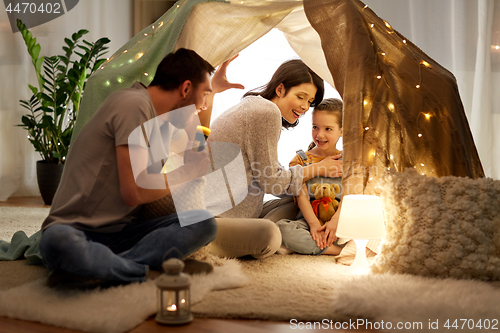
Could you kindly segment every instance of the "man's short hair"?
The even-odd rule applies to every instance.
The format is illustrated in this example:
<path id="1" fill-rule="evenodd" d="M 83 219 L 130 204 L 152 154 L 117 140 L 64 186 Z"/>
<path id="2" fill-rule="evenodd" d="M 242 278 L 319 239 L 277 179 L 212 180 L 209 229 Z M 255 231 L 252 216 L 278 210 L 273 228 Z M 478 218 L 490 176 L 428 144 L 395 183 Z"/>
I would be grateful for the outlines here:
<path id="1" fill-rule="evenodd" d="M 181 84 L 187 80 L 191 81 L 195 89 L 203 80 L 204 82 L 207 72 L 210 76 L 215 70 L 213 66 L 197 54 L 195 51 L 183 48 L 181 48 L 176 51 L 168 54 L 160 63 L 157 68 L 154 78 L 150 85 L 151 86 L 158 86 L 167 91 L 178 88 Z"/>

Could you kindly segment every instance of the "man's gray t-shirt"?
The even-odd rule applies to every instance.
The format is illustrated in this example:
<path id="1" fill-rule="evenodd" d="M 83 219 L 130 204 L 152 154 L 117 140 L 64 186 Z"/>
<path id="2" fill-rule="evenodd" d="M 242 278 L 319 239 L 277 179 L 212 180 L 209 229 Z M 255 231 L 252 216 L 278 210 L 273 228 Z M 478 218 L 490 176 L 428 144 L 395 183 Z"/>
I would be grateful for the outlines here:
<path id="1" fill-rule="evenodd" d="M 139 207 L 130 207 L 123 201 L 120 190 L 116 152 L 116 146 L 128 145 L 128 137 L 133 130 L 145 122 L 157 116 L 150 96 L 145 86 L 137 81 L 132 87 L 115 92 L 108 97 L 100 108 L 81 131 L 74 143 L 66 162 L 62 179 L 53 201 L 49 215 L 42 225 L 42 230 L 53 224 L 70 224 L 80 229 L 104 232 L 112 232 L 121 230 L 125 224 L 129 223 L 137 213 Z"/>

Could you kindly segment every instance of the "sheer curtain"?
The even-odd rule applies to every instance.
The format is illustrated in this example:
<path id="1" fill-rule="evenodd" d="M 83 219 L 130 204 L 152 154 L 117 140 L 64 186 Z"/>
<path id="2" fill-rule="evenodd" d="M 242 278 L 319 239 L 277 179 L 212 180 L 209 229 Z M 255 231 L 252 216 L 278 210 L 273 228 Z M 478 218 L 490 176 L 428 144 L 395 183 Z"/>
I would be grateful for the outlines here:
<path id="1" fill-rule="evenodd" d="M 500 0 L 369 0 L 364 0 L 367 5 L 431 57 L 453 73 L 457 79 L 460 93 L 475 142 L 486 176 L 500 180 L 500 154 L 494 152 L 500 151 L 500 133 L 494 129 L 500 128 L 500 64 Z"/>
<path id="2" fill-rule="evenodd" d="M 21 116 L 27 112 L 19 104 L 19 100 L 31 98 L 31 93 L 28 87 L 28 83 L 36 85 L 36 79 L 34 70 L 24 42 L 20 33 L 12 33 L 6 11 L 0 11 L 0 144 L 0 201 L 4 201 L 11 196 L 33 196 L 39 193 L 36 179 L 35 162 L 41 158 L 35 151 L 27 139 L 27 134 L 25 130 L 15 125 L 20 123 Z M 108 56 L 132 37 L 133 27 L 133 7 L 132 0 L 87 0 L 80 1 L 76 7 L 62 16 L 44 24 L 30 29 L 37 41 L 41 46 L 41 55 L 63 54 L 62 48 L 64 38 L 81 29 L 86 29 L 90 32 L 84 36 L 86 40 L 93 41 L 105 36 L 111 40 Z"/>

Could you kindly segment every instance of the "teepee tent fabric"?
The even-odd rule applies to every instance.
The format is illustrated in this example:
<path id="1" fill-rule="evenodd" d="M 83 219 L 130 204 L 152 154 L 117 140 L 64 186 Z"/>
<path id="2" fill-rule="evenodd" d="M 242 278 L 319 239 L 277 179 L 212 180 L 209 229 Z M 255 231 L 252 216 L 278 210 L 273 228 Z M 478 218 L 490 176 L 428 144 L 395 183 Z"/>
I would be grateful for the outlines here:
<path id="1" fill-rule="evenodd" d="M 473 178 L 484 177 L 483 169 L 476 149 L 459 94 L 455 77 L 394 29 L 360 1 L 348 0 L 304 0 L 306 16 L 321 37 L 323 49 L 337 88 L 344 101 L 344 121 L 343 126 L 344 142 L 344 188 L 347 193 L 377 193 L 376 184 L 384 169 L 392 168 L 399 172 L 412 167 L 422 174 L 438 177 L 450 175 Z"/>
<path id="2" fill-rule="evenodd" d="M 97 109 L 100 104 L 112 91 L 130 86 L 135 80 L 148 84 L 152 79 L 156 66 L 166 54 L 180 47 L 190 47 L 214 65 L 218 65 L 249 45 L 274 27 L 282 30 L 290 44 L 307 65 L 338 90 L 344 100 L 344 193 L 376 193 L 376 183 L 384 169 L 393 168 L 401 172 L 408 168 L 416 168 L 419 172 L 433 176 L 455 175 L 475 178 L 484 176 L 453 75 L 434 61 L 375 14 L 361 2 L 356 0 L 336 0 L 274 1 L 252 0 L 233 2 L 198 0 L 180 1 L 158 20 L 135 37 L 118 51 L 89 80 L 78 118 L 74 137 Z"/>

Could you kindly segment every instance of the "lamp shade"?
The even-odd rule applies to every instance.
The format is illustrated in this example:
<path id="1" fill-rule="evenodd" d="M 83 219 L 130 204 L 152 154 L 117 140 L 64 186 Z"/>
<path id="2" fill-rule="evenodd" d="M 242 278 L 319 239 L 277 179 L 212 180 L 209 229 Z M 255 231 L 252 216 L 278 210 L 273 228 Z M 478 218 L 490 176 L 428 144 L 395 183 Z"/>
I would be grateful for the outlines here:
<path id="1" fill-rule="evenodd" d="M 383 212 L 381 200 L 379 197 L 370 195 L 347 195 L 343 197 L 339 220 L 336 234 L 338 237 L 355 239 L 378 239 L 383 237 L 385 228 L 384 223 Z"/>

